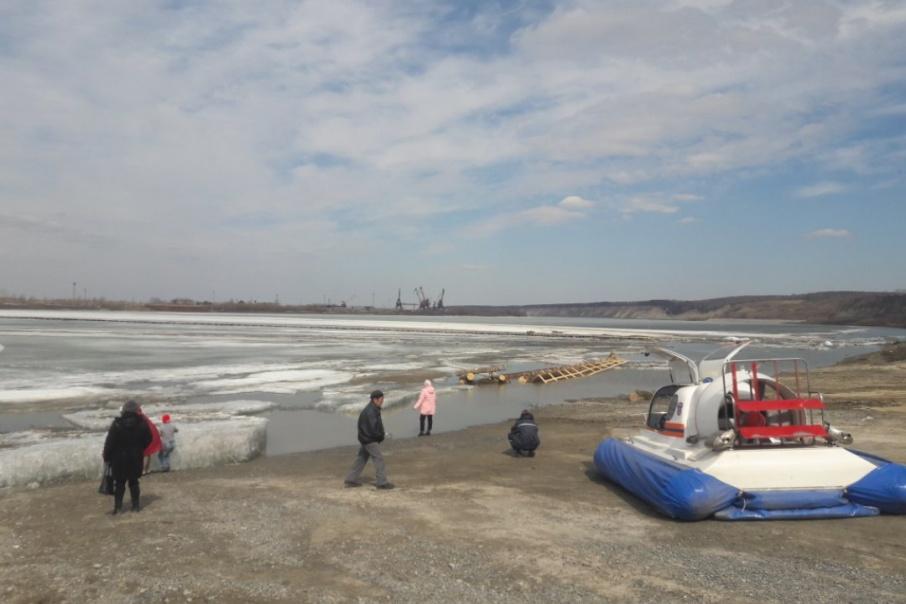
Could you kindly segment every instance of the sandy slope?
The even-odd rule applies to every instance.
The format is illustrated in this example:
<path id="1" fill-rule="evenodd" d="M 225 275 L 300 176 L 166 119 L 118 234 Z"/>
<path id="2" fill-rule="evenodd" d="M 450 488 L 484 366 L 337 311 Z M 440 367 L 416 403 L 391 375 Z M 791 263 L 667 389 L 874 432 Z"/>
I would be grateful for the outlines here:
<path id="1" fill-rule="evenodd" d="M 241 465 L 147 477 L 143 482 L 146 510 L 116 518 L 106 515 L 111 499 L 95 494 L 93 482 L 5 492 L 0 498 L 0 598 L 7 602 L 360 601 L 466 602 L 735 601 L 764 602 L 815 601 L 906 602 L 906 517 L 772 523 L 675 522 L 661 518 L 627 494 L 597 478 L 590 465 L 592 450 L 604 435 L 634 432 L 647 403 L 604 399 L 550 407 L 538 412 L 544 445 L 538 457 L 516 459 L 505 453 L 505 425 L 487 426 L 420 439 L 388 442 L 385 450 L 392 480 L 401 487 L 391 492 L 342 488 L 342 477 L 354 454 L 354 447 L 271 458 Z M 855 432 L 857 445 L 905 463 L 906 364 L 887 365 L 881 374 L 866 364 L 837 367 L 816 373 L 813 385 L 830 393 L 836 423 Z"/>

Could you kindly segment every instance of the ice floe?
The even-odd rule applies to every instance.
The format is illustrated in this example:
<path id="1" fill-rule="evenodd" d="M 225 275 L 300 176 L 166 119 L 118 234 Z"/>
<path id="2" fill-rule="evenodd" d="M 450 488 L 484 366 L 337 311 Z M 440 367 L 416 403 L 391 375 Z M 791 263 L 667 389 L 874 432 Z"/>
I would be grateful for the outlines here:
<path id="1" fill-rule="evenodd" d="M 160 424 L 160 416 L 165 413 L 170 414 L 173 421 L 177 423 L 184 422 L 198 422 L 203 420 L 224 419 L 232 416 L 254 414 L 269 410 L 275 406 L 269 401 L 248 400 L 229 401 L 209 403 L 171 404 L 150 404 L 142 406 L 142 410 L 148 416 Z M 111 423 L 120 413 L 119 405 L 99 409 L 90 409 L 64 414 L 63 418 L 75 426 L 90 430 L 107 430 Z"/>
<path id="2" fill-rule="evenodd" d="M 91 398 L 95 400 L 122 398 L 128 394 L 139 398 L 145 394 L 166 391 L 168 396 L 193 396 L 215 394 L 240 394 L 246 392 L 291 393 L 318 389 L 326 385 L 338 384 L 353 378 L 350 372 L 324 368 L 321 363 L 292 364 L 288 363 L 240 363 L 231 365 L 206 365 L 190 367 L 164 367 L 116 371 L 83 371 L 76 374 L 33 374 L 0 380 L 0 404 L 33 403 Z"/>
<path id="3" fill-rule="evenodd" d="M 307 390 L 315 390 L 325 386 L 347 382 L 353 377 L 351 373 L 322 369 L 296 369 L 292 370 L 268 371 L 256 373 L 242 377 L 226 378 L 207 380 L 196 383 L 196 387 L 218 394 L 232 394 L 251 391 L 278 393 L 290 393 Z"/>
<path id="4" fill-rule="evenodd" d="M 0 403 L 31 403 L 55 400 L 87 398 L 104 398 L 115 397 L 121 394 L 121 391 L 115 388 L 107 388 L 99 386 L 72 386 L 57 388 L 48 387 L 42 388 L 13 388 L 0 390 Z"/>

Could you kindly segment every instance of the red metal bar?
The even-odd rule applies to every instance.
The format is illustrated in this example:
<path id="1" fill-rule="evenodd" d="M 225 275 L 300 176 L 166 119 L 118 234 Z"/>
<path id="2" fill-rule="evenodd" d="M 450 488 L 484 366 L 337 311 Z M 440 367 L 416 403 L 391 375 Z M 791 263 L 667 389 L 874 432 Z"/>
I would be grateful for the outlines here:
<path id="1" fill-rule="evenodd" d="M 735 422 L 738 426 L 740 420 L 739 411 L 736 404 L 739 399 L 738 390 L 737 369 L 736 362 L 731 363 L 732 380 L 732 384 L 734 407 L 733 413 Z"/>
<path id="2" fill-rule="evenodd" d="M 732 383 L 732 387 L 734 402 L 738 400 L 739 397 L 738 394 L 737 367 L 735 362 L 731 363 Z"/>
<path id="3" fill-rule="evenodd" d="M 781 390 L 781 384 L 780 371 L 776 359 L 773 363 L 773 372 L 775 387 L 775 399 L 780 399 L 782 398 L 780 390 Z"/>
<path id="4" fill-rule="evenodd" d="M 807 409 L 825 409 L 825 404 L 817 399 L 789 399 L 786 400 L 740 401 L 737 405 L 740 411 L 744 412 L 759 411 L 777 411 Z"/>
<path id="5" fill-rule="evenodd" d="M 828 435 L 826 429 L 820 425 L 795 425 L 793 426 L 774 426 L 752 427 L 740 427 L 738 430 L 740 437 L 747 440 L 751 439 L 768 438 L 793 438 L 811 436 L 827 438 Z"/>
<path id="6" fill-rule="evenodd" d="M 752 379 L 751 382 L 753 392 L 752 395 L 752 400 L 757 401 L 761 400 L 760 393 L 759 383 L 757 374 L 758 368 L 758 363 L 753 361 L 751 364 Z"/>
<path id="7" fill-rule="evenodd" d="M 801 390 L 799 375 L 799 370 L 798 366 L 799 362 L 797 358 L 794 362 L 794 367 L 796 386 L 796 396 L 800 398 L 802 393 Z M 807 395 L 810 393 L 806 393 Z"/>

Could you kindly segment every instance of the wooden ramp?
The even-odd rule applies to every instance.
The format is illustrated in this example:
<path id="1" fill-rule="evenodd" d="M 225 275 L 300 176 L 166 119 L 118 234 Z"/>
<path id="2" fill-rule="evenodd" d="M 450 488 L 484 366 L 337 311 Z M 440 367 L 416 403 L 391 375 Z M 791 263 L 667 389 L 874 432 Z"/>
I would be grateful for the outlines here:
<path id="1" fill-rule="evenodd" d="M 627 361 L 611 353 L 608 357 L 586 361 L 576 364 L 542 369 L 507 375 L 508 379 L 516 379 L 522 383 L 537 383 L 546 384 L 571 379 L 586 377 L 621 366 Z"/>

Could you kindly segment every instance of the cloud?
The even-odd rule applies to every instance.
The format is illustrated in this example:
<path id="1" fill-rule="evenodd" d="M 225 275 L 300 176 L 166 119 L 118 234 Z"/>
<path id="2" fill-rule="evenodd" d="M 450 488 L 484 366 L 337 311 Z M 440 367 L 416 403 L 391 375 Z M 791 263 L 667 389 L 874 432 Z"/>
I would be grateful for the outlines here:
<path id="1" fill-rule="evenodd" d="M 638 196 L 630 199 L 624 204 L 622 210 L 623 214 L 648 213 L 673 214 L 679 211 L 678 205 L 651 197 L 642 196 Z"/>
<path id="2" fill-rule="evenodd" d="M 679 225 L 680 224 L 685 225 L 700 222 L 700 218 L 688 216 L 686 217 L 681 218 L 677 221 Z"/>
<path id="3" fill-rule="evenodd" d="M 849 230 L 845 229 L 824 228 L 815 230 L 805 235 L 806 239 L 833 238 L 852 238 L 852 235 Z"/>
<path id="4" fill-rule="evenodd" d="M 505 229 L 523 225 L 548 226 L 557 225 L 581 219 L 586 216 L 586 211 L 595 207 L 595 203 L 578 196 L 572 195 L 564 198 L 556 204 L 537 206 L 522 210 L 503 213 L 488 219 L 484 219 L 469 226 L 465 231 L 469 236 L 487 236 Z"/>
<path id="5" fill-rule="evenodd" d="M 100 262 L 111 282 L 122 282 L 122 295 L 182 295 L 181 289 L 215 279 L 272 292 L 293 257 L 318 258 L 326 269 L 311 271 L 307 290 L 340 278 L 370 233 L 392 233 L 395 244 L 372 253 L 376 264 L 419 237 L 444 236 L 448 217 L 491 216 L 478 230 L 494 232 L 513 224 L 548 226 L 572 223 L 596 208 L 627 215 L 676 213 L 702 195 L 651 191 L 698 191 L 710 199 L 712 184 L 731 184 L 799 162 L 809 174 L 833 173 L 833 182 L 799 187 L 801 197 L 833 194 L 821 184 L 849 188 L 849 175 L 872 174 L 879 183 L 897 177 L 903 166 L 904 133 L 884 126 L 903 114 L 901 57 L 906 55 L 906 11 L 895 3 L 766 3 L 717 0 L 654 0 L 644 3 L 567 0 L 502 10 L 497 3 L 473 3 L 455 11 L 440 3 L 338 0 L 328 3 L 282 3 L 264 12 L 247 3 L 115 3 L 98 12 L 74 3 L 20 1 L 0 19 L 2 46 L 0 112 L 15 119 L 0 120 L 0 205 L 7 216 L 29 216 L 9 248 L 27 250 L 25 232 L 43 225 L 42 254 L 7 287 L 35 291 L 58 278 L 59 264 Z M 91 252 L 98 240 L 117 248 L 116 262 Z M 148 271 L 148 278 L 127 282 L 130 264 Z M 193 263 L 173 261 L 177 250 Z"/>
<path id="6" fill-rule="evenodd" d="M 559 204 L 555 205 L 538 206 L 519 211 L 508 213 L 503 213 L 488 219 L 484 219 L 469 226 L 465 231 L 468 235 L 481 237 L 491 235 L 506 229 L 524 225 L 543 226 L 553 226 L 577 220 L 585 217 L 585 212 L 569 209 Z"/>
<path id="7" fill-rule="evenodd" d="M 795 196 L 801 198 L 811 198 L 837 194 L 844 191 L 845 187 L 839 183 L 835 182 L 822 182 L 800 188 L 795 191 Z"/>
<path id="8" fill-rule="evenodd" d="M 568 196 L 561 200 L 558 205 L 563 208 L 579 210 L 589 209 L 594 207 L 594 203 L 579 196 L 573 196 Z"/>

